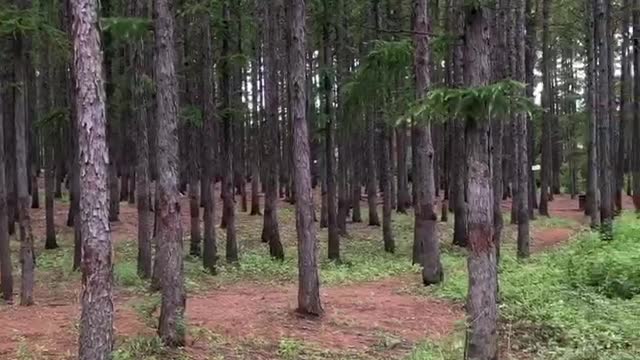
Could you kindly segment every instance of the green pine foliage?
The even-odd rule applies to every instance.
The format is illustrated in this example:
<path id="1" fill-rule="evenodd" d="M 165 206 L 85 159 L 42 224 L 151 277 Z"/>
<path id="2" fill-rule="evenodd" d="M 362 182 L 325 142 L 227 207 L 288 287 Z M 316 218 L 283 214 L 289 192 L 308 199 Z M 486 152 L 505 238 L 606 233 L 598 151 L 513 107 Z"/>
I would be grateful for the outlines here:
<path id="1" fill-rule="evenodd" d="M 531 116 L 538 109 L 531 99 L 523 95 L 527 84 L 512 80 L 503 80 L 485 86 L 462 88 L 437 88 L 429 91 L 425 98 L 417 100 L 410 110 L 408 114 L 401 118 L 398 122 L 425 121 L 444 121 L 461 118 L 477 121 L 487 121 L 495 117 L 500 118 L 511 113 L 525 113 Z"/>

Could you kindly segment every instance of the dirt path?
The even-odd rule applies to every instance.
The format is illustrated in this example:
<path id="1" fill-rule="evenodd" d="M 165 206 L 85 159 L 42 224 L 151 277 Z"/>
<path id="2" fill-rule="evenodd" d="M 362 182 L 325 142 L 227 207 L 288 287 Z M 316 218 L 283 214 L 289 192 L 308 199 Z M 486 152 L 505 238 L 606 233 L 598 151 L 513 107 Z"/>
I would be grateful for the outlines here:
<path id="1" fill-rule="evenodd" d="M 571 239 L 577 231 L 575 229 L 565 228 L 551 228 L 549 229 L 538 230 L 533 232 L 532 247 L 532 251 L 535 252 L 541 251 L 556 247 L 565 243 Z"/>
<path id="2" fill-rule="evenodd" d="M 257 337 L 272 340 L 285 338 L 310 339 L 322 347 L 345 350 L 353 349 L 360 350 L 366 349 L 380 342 L 382 337 L 389 336 L 413 342 L 426 338 L 437 339 L 450 333 L 463 314 L 459 306 L 444 301 L 409 295 L 399 292 L 405 284 L 398 277 L 381 281 L 322 289 L 321 293 L 326 314 L 321 320 L 304 318 L 294 313 L 297 289 L 293 286 L 272 287 L 239 285 L 188 300 L 188 315 L 191 324 L 208 328 L 232 337 Z"/>
<path id="3" fill-rule="evenodd" d="M 400 291 L 406 284 L 403 280 L 395 278 L 381 281 L 345 286 L 323 288 L 322 293 L 326 314 L 322 319 L 309 319 L 295 315 L 296 291 L 294 286 L 269 286 L 247 283 L 232 286 L 189 298 L 187 306 L 187 319 L 190 329 L 206 329 L 222 336 L 240 342 L 250 338 L 274 344 L 283 339 L 295 339 L 308 342 L 322 348 L 344 351 L 366 351 L 392 338 L 398 343 L 393 346 L 407 348 L 411 344 L 427 338 L 436 340 L 452 332 L 455 325 L 464 315 L 460 306 L 444 301 L 409 295 Z M 63 359 L 72 358 L 76 351 L 78 331 L 79 306 L 76 302 L 61 304 L 57 300 L 45 300 L 29 309 L 15 305 L 0 307 L 0 359 L 10 359 L 22 350 L 49 359 Z M 119 298 L 116 302 L 116 318 L 115 325 L 118 337 L 127 337 L 153 334 L 153 330 L 143 324 L 142 318 L 131 307 L 131 299 Z"/>

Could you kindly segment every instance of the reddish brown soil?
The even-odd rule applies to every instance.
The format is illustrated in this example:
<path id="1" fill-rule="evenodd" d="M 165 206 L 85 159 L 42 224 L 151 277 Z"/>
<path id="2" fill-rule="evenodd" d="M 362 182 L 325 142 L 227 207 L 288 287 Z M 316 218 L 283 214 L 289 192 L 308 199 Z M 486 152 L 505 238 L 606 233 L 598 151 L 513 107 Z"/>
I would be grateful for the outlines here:
<path id="1" fill-rule="evenodd" d="M 227 338 L 233 343 L 239 343 L 248 339 L 255 339 L 273 344 L 284 338 L 300 339 L 327 349 L 363 351 L 369 353 L 388 337 L 400 340 L 400 347 L 428 338 L 438 339 L 452 332 L 457 321 L 463 320 L 463 311 L 459 305 L 437 300 L 409 295 L 402 291 L 407 280 L 395 278 L 381 281 L 321 289 L 326 315 L 320 319 L 309 319 L 295 315 L 296 291 L 294 286 L 271 286 L 249 283 L 240 283 L 188 298 L 187 316 L 190 327 L 208 329 Z M 78 287 L 74 286 L 53 292 L 44 284 L 38 284 L 38 304 L 29 308 L 12 305 L 0 306 L 0 359 L 13 358 L 22 345 L 43 358 L 56 359 L 72 358 L 76 352 L 77 324 L 79 316 Z M 116 329 L 118 337 L 129 337 L 141 334 L 152 334 L 153 330 L 143 324 L 124 296 L 116 298 Z M 116 241 L 135 238 L 137 219 L 135 207 L 122 202 L 119 222 L 112 225 L 112 234 Z M 568 240 L 580 226 L 570 229 L 544 229 L 533 232 L 533 250 L 537 251 L 553 247 Z M 552 216 L 565 218 L 584 223 L 585 218 L 578 208 L 578 203 L 567 196 L 558 196 L 550 203 Z M 61 235 L 70 235 L 72 230 L 65 226 L 68 204 L 56 202 L 56 226 Z M 195 358 L 208 359 L 206 345 L 196 339 L 190 339 L 187 350 Z M 44 237 L 44 209 L 37 209 L 33 211 L 35 236 L 39 240 Z M 259 232 L 260 217 L 252 217 L 242 214 L 239 225 Z M 285 233 L 294 229 L 293 219 L 285 219 L 281 224 Z M 272 359 L 274 350 L 268 355 L 253 355 L 253 359 Z M 183 211 L 183 224 L 189 224 L 188 211 Z M 633 206 L 630 198 L 625 197 L 624 204 L 628 209 Z M 188 209 L 188 199 L 184 196 L 182 209 Z M 353 225 L 352 232 L 360 231 L 360 225 Z M 507 201 L 503 206 L 510 207 Z"/>
<path id="2" fill-rule="evenodd" d="M 446 302 L 398 293 L 403 284 L 395 278 L 383 281 L 322 289 L 323 304 L 326 312 L 322 319 L 304 318 L 294 312 L 296 304 L 296 290 L 293 286 L 281 287 L 268 287 L 243 284 L 189 299 L 187 309 L 190 324 L 206 327 L 228 336 L 238 338 L 257 337 L 276 341 L 283 338 L 293 338 L 309 340 L 325 348 L 345 350 L 363 350 L 379 343 L 383 336 L 392 336 L 411 343 L 426 338 L 437 339 L 452 332 L 456 322 L 462 318 L 462 310 Z"/>
<path id="3" fill-rule="evenodd" d="M 274 344 L 285 338 L 295 339 L 324 348 L 343 351 L 355 350 L 360 351 L 370 350 L 389 337 L 399 340 L 404 347 L 425 338 L 437 339 L 452 332 L 456 322 L 462 319 L 462 309 L 450 303 L 400 293 L 404 283 L 398 279 L 389 279 L 383 281 L 322 289 L 322 295 L 326 314 L 322 318 L 312 319 L 301 317 L 294 312 L 296 301 L 296 289 L 292 286 L 268 286 L 248 283 L 232 286 L 189 298 L 187 308 L 187 318 L 190 329 L 204 328 L 237 342 L 249 339 L 256 339 Z M 12 358 L 22 345 L 43 358 L 60 359 L 72 358 L 76 351 L 77 323 L 79 316 L 79 306 L 75 300 L 61 303 L 59 299 L 42 299 L 34 307 L 4 306 L 0 310 L 0 359 Z M 130 306 L 129 299 L 116 299 L 116 320 L 115 325 L 118 337 L 128 337 L 143 334 L 153 334 L 152 330 L 144 325 Z"/>
<path id="4" fill-rule="evenodd" d="M 541 251 L 558 246 L 570 240 L 579 229 L 581 225 L 585 225 L 589 223 L 589 218 L 584 215 L 584 211 L 580 210 L 577 197 L 572 200 L 569 195 L 555 195 L 554 200 L 549 203 L 549 210 L 551 218 L 560 218 L 574 221 L 577 225 L 564 228 L 551 228 L 534 230 L 532 233 L 532 251 Z M 634 209 L 633 200 L 630 196 L 623 196 L 623 200 L 622 204 L 624 209 L 629 210 Z M 502 203 L 503 211 L 510 211 L 511 207 L 511 201 L 507 200 Z"/>
<path id="5" fill-rule="evenodd" d="M 38 303 L 34 306 L 26 307 L 15 305 L 0 306 L 0 359 L 12 359 L 20 352 L 28 353 L 36 359 L 74 359 L 77 352 L 78 325 L 80 313 L 80 309 L 77 298 L 69 298 L 73 293 L 68 291 L 67 298 L 48 297 L 43 292 L 38 299 Z M 124 306 L 125 300 L 116 298 L 115 328 L 118 335 L 132 336 L 138 334 L 148 334 L 153 332 L 144 326 L 129 306 Z"/>
<path id="6" fill-rule="evenodd" d="M 567 228 L 553 228 L 549 229 L 544 229 L 533 232 L 532 247 L 532 251 L 540 251 L 555 247 L 570 240 L 573 235 L 575 234 L 576 230 Z"/>
<path id="7" fill-rule="evenodd" d="M 549 211 L 551 217 L 557 217 L 576 221 L 580 223 L 588 223 L 588 217 L 585 216 L 583 211 L 579 209 L 578 198 L 573 199 L 568 195 L 554 195 L 554 200 L 549 203 Z M 634 205 L 632 197 L 624 195 L 622 199 L 622 205 L 625 210 L 629 210 L 634 209 Z M 502 207 L 504 211 L 510 211 L 511 207 L 511 200 L 509 199 L 502 202 Z"/>

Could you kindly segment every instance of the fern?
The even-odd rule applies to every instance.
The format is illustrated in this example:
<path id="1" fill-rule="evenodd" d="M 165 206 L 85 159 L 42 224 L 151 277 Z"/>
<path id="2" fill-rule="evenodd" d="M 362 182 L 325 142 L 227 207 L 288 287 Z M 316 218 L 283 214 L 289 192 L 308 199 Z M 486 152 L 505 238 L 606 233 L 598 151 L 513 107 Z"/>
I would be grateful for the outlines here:
<path id="1" fill-rule="evenodd" d="M 422 99 L 417 100 L 411 107 L 408 113 L 401 117 L 397 122 L 426 121 L 445 121 L 452 118 L 463 118 L 481 121 L 503 116 L 512 113 L 526 113 L 531 115 L 540 110 L 531 99 L 523 95 L 526 84 L 511 80 L 504 80 L 485 86 L 465 88 L 437 88 L 432 90 Z"/>

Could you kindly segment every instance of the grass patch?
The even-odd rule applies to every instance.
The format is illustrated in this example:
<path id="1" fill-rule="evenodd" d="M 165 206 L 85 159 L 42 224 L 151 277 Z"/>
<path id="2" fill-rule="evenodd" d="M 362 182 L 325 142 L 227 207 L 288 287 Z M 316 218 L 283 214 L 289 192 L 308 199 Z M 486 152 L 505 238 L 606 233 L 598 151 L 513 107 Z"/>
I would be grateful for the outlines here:
<path id="1" fill-rule="evenodd" d="M 132 307 L 142 322 L 147 326 L 154 329 L 157 327 L 158 323 L 157 311 L 160 307 L 161 302 L 161 298 L 159 293 L 154 293 L 141 298 L 136 299 L 132 304 Z"/>
<path id="2" fill-rule="evenodd" d="M 559 217 L 555 217 L 537 216 L 536 219 L 531 222 L 531 225 L 537 229 L 565 228 L 571 229 L 576 227 L 580 225 L 578 222 L 572 219 L 563 218 Z"/>
<path id="3" fill-rule="evenodd" d="M 459 332 L 443 341 L 437 342 L 432 342 L 428 341 L 417 345 L 413 350 L 406 358 L 406 360 L 458 360 L 463 358 L 464 352 L 464 336 L 462 332 Z"/>
<path id="4" fill-rule="evenodd" d="M 46 348 L 40 346 L 31 344 L 23 337 L 18 337 L 18 347 L 15 353 L 15 360 L 36 360 L 45 359 Z"/>
<path id="5" fill-rule="evenodd" d="M 185 360 L 189 358 L 179 350 L 170 350 L 165 348 L 160 338 L 156 336 L 138 336 L 125 340 L 113 353 L 112 360 L 158 360 L 162 359 L 173 360 Z"/>
<path id="6" fill-rule="evenodd" d="M 277 353 L 282 359 L 289 360 L 299 358 L 304 348 L 304 344 L 300 341 L 293 339 L 285 338 L 280 340 L 278 347 L 278 351 Z"/>
<path id="7" fill-rule="evenodd" d="M 610 242 L 601 241 L 596 233 L 585 232 L 574 242 L 553 252 L 537 254 L 530 259 L 522 261 L 515 259 L 512 248 L 503 252 L 500 275 L 502 330 L 503 339 L 508 336 L 512 343 L 512 348 L 519 352 L 529 353 L 532 358 L 545 359 L 587 360 L 594 359 L 627 360 L 640 358 L 640 297 L 637 290 L 640 286 L 638 266 L 640 259 L 640 224 L 633 214 L 625 214 L 616 221 L 614 228 L 614 240 Z M 461 302 L 465 301 L 467 290 L 467 275 L 464 261 L 445 266 L 447 277 L 444 283 L 431 289 L 419 289 L 418 292 L 439 296 Z M 457 350 L 445 351 L 440 344 L 423 345 L 422 355 L 410 359 L 447 359 L 456 357 L 439 356 L 438 352 L 457 354 Z"/>
<path id="8" fill-rule="evenodd" d="M 114 278 L 117 285 L 122 287 L 129 288 L 134 288 L 142 290 L 147 286 L 148 282 L 142 279 L 138 275 L 137 270 L 137 266 L 136 262 L 128 261 L 121 261 L 114 264 Z"/>

